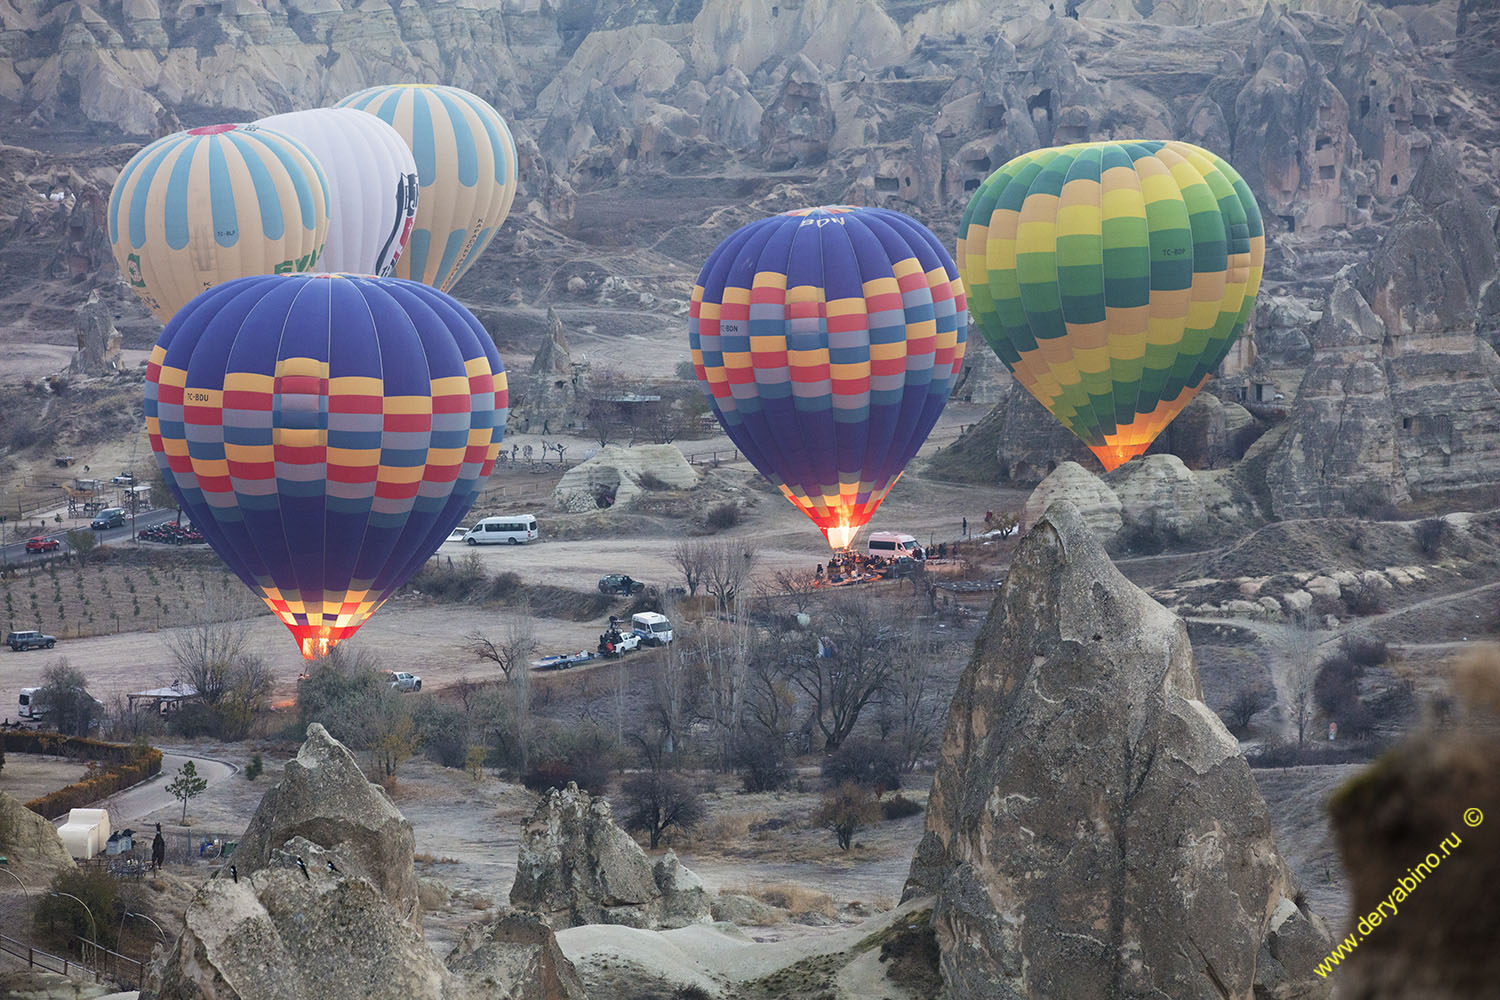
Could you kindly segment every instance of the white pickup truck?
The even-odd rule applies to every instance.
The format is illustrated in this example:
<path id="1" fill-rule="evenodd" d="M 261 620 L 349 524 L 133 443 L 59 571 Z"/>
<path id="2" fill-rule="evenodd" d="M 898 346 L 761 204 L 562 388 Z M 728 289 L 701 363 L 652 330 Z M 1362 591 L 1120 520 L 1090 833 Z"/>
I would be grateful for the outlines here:
<path id="1" fill-rule="evenodd" d="M 386 675 L 391 687 L 399 692 L 412 692 L 421 691 L 422 681 L 420 677 L 407 672 L 395 672 L 387 671 Z"/>

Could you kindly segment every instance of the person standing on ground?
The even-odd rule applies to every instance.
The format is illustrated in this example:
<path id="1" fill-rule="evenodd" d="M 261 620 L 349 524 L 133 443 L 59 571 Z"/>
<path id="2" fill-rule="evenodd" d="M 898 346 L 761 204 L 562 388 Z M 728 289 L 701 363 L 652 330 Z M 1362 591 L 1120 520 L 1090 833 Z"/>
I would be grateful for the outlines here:
<path id="1" fill-rule="evenodd" d="M 968 537 L 967 519 L 965 515 L 962 520 L 962 524 L 961 533 L 963 537 Z"/>
<path id="2" fill-rule="evenodd" d="M 156 823 L 155 828 L 155 834 L 152 844 L 152 857 L 151 866 L 153 871 L 160 870 L 164 863 L 166 844 L 161 829 L 161 823 Z"/>

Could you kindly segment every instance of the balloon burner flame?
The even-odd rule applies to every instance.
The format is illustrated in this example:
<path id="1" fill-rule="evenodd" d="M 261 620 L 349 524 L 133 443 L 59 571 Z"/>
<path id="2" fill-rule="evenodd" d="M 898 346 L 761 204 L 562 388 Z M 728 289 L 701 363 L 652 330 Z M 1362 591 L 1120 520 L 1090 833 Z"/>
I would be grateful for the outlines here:
<path id="1" fill-rule="evenodd" d="M 841 524 L 824 529 L 825 536 L 833 551 L 839 551 L 848 548 L 858 530 L 858 525 Z"/>

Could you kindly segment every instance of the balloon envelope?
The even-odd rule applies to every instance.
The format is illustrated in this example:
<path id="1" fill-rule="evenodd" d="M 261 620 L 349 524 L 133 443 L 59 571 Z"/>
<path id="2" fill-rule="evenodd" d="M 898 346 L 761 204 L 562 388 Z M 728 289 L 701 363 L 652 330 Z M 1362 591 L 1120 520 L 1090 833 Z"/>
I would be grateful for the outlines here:
<path id="1" fill-rule="evenodd" d="M 1156 140 L 1088 143 L 1032 151 L 1003 165 L 975 191 L 960 222 L 957 259 L 970 295 L 970 311 L 983 336 L 1016 378 L 1111 469 L 1142 453 L 1215 371 L 1252 313 L 1264 261 L 1264 234 L 1257 202 L 1242 179 L 1222 158 L 1189 143 Z"/>
<path id="2" fill-rule="evenodd" d="M 967 316 L 963 286 L 954 263 L 930 231 L 905 215 L 885 209 L 835 206 L 799 210 L 749 223 L 724 240 L 705 263 L 691 297 L 689 330 L 693 362 L 712 409 L 732 441 L 770 482 L 819 526 L 834 549 L 847 547 L 859 527 L 867 523 L 937 420 L 960 369 L 965 349 Z"/>
<path id="3" fill-rule="evenodd" d="M 330 191 L 328 236 L 316 270 L 328 273 L 352 273 L 382 276 L 391 274 L 409 239 L 417 210 L 418 182 L 415 160 L 403 137 L 379 118 L 351 109 L 323 108 L 276 115 L 259 120 L 256 125 L 294 138 L 313 154 L 323 171 Z"/>
<path id="4" fill-rule="evenodd" d="M 421 281 L 445 291 L 450 290 L 489 243 L 510 210 L 517 182 L 517 155 L 514 141 L 502 117 L 480 97 L 456 87 L 414 84 L 371 87 L 345 98 L 337 105 L 367 111 L 392 125 L 406 140 L 415 156 L 421 189 L 415 225 L 406 254 L 397 263 L 395 275 Z"/>
<path id="5" fill-rule="evenodd" d="M 169 488 L 216 551 L 292 632 L 304 657 L 320 656 L 351 634 L 433 553 L 471 506 L 498 453 L 508 409 L 507 378 L 492 341 L 471 313 L 441 292 L 407 280 L 324 275 L 247 277 L 215 287 L 193 300 L 164 328 L 147 364 L 146 412 L 148 436 Z"/>
<path id="6" fill-rule="evenodd" d="M 163 324 L 198 293 L 221 282 L 248 275 L 309 271 L 317 264 L 328 230 L 328 187 L 322 171 L 308 150 L 294 139 L 250 125 L 221 124 L 174 133 L 148 145 L 127 162 L 113 188 L 108 210 L 109 241 L 127 283 Z"/>

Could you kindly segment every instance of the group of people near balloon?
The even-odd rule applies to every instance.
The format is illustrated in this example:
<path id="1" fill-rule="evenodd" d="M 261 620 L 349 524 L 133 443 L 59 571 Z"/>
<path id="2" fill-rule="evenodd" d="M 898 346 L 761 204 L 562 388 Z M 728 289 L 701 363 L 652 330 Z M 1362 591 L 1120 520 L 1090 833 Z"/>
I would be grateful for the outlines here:
<path id="1" fill-rule="evenodd" d="M 454 87 L 405 84 L 367 88 L 332 107 L 174 133 L 147 146 L 124 166 L 109 203 L 109 235 L 125 279 L 165 326 L 147 364 L 146 419 L 152 447 L 169 486 L 211 545 L 292 631 L 304 656 L 319 657 L 349 636 L 425 562 L 468 511 L 499 453 L 508 409 L 507 377 L 491 336 L 467 309 L 446 294 L 491 240 L 515 198 L 516 148 L 503 119 L 481 98 Z M 705 261 L 691 294 L 688 339 L 693 365 L 712 410 L 737 449 L 842 551 L 875 513 L 935 424 L 962 370 L 971 321 L 1014 376 L 1111 469 L 1141 453 L 1208 380 L 1251 315 L 1263 265 L 1265 239 L 1256 202 L 1238 173 L 1215 154 L 1181 141 L 1090 142 L 1029 152 L 1001 166 L 975 192 L 960 219 L 956 261 L 924 225 L 891 208 L 832 206 L 799 209 L 755 221 L 729 234 Z"/>

